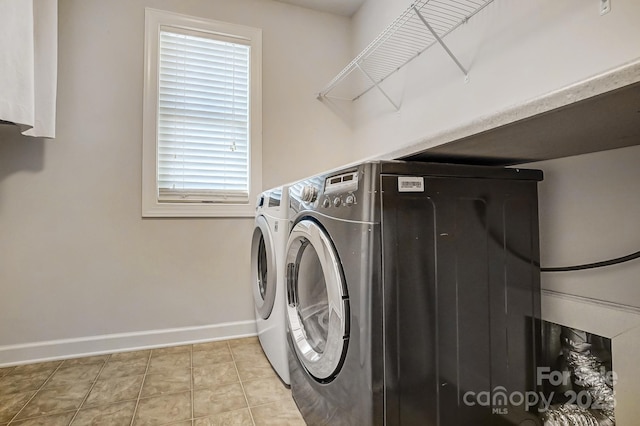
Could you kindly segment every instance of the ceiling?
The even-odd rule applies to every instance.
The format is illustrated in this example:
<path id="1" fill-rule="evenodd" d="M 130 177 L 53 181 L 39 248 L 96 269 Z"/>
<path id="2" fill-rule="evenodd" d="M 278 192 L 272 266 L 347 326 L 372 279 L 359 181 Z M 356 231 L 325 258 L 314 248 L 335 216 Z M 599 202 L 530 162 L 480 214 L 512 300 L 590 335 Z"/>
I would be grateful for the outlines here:
<path id="1" fill-rule="evenodd" d="M 276 0 L 278 1 L 295 5 L 323 12 L 350 17 L 356 12 L 365 1 L 366 0 Z"/>

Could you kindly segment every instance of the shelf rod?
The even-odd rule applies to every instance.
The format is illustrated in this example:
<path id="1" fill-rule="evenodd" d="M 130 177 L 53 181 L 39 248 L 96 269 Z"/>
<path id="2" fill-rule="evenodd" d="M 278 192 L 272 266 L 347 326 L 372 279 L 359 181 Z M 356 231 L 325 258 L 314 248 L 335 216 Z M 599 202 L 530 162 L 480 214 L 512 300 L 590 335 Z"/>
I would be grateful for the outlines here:
<path id="1" fill-rule="evenodd" d="M 458 60 L 456 57 L 447 46 L 434 30 L 424 17 L 416 6 L 412 6 L 416 14 L 427 28 L 432 34 L 437 41 L 444 49 L 447 53 L 462 71 L 466 78 L 468 78 L 468 72 Z"/>
<path id="2" fill-rule="evenodd" d="M 319 94 L 318 97 L 318 99 L 322 100 L 324 98 L 329 99 L 333 99 L 343 101 L 353 101 L 353 99 L 348 97 L 342 97 L 326 95 Z"/>
<path id="3" fill-rule="evenodd" d="M 370 81 L 387 99 L 394 107 L 397 111 L 399 111 L 399 107 L 387 94 L 371 76 L 361 67 L 359 63 L 354 64 Z"/>

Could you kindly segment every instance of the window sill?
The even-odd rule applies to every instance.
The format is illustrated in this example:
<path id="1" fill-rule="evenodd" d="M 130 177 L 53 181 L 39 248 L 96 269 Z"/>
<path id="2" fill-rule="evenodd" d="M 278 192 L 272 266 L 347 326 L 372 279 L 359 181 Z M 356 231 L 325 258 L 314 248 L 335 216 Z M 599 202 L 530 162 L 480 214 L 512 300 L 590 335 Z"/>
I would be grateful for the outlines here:
<path id="1" fill-rule="evenodd" d="M 250 204 L 224 204 L 202 203 L 155 203 L 151 205 L 143 205 L 142 214 L 142 218 L 158 218 L 162 217 L 175 218 L 197 218 L 210 217 L 233 218 L 251 218 L 255 216 L 255 207 Z"/>

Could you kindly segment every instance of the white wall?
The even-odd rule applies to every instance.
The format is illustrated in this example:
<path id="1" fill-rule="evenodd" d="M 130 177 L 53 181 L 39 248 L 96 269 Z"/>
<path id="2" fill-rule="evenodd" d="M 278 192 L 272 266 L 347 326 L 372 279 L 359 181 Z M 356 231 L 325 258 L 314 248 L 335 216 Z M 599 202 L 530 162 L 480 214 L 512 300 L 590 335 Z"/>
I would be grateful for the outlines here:
<path id="1" fill-rule="evenodd" d="M 398 113 L 378 91 L 372 90 L 354 103 L 355 115 L 355 136 L 353 158 L 388 152 L 411 144 L 553 91 L 640 58 L 640 26 L 636 24 L 640 11 L 640 3 L 636 0 L 614 0 L 611 13 L 599 16 L 600 0 L 549 0 L 527 1 L 496 0 L 444 39 L 450 48 L 470 71 L 470 81 L 466 84 L 461 72 L 440 46 L 435 45 L 383 84 L 396 102 L 402 104 Z M 354 54 L 363 48 L 412 2 L 408 0 L 368 0 L 354 18 Z"/>
<path id="2" fill-rule="evenodd" d="M 545 177 L 539 186 L 539 203 L 541 246 L 541 265 L 545 267 L 577 265 L 617 258 L 640 250 L 640 192 L 637 187 L 640 182 L 640 146 L 528 164 L 524 166 L 544 170 Z M 542 286 L 546 289 L 640 308 L 640 259 L 622 264 L 583 271 L 542 274 Z"/>
<path id="3" fill-rule="evenodd" d="M 90 351 L 113 350 L 121 347 L 168 343 L 184 339 L 203 339 L 253 331 L 254 314 L 249 281 L 250 238 L 253 228 L 252 219 L 141 219 L 141 162 L 144 7 L 150 7 L 263 28 L 263 181 L 265 189 L 344 162 L 350 128 L 315 99 L 314 92 L 348 59 L 350 20 L 267 0 L 59 0 L 59 67 L 57 139 L 44 141 L 21 137 L 13 127 L 0 125 L 0 364 Z M 172 330 L 150 336 L 148 330 Z M 115 333 L 135 333 L 104 338 Z"/>

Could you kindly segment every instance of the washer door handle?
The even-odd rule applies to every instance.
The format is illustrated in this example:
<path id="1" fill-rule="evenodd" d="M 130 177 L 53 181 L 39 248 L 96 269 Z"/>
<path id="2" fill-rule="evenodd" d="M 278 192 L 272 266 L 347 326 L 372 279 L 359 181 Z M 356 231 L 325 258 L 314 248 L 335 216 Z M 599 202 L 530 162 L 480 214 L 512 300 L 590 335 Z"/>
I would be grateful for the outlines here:
<path id="1" fill-rule="evenodd" d="M 297 283 L 296 284 L 297 276 L 296 267 L 295 263 L 288 263 L 287 266 L 286 278 L 287 284 L 287 304 L 293 308 L 297 303 L 296 291 Z"/>

